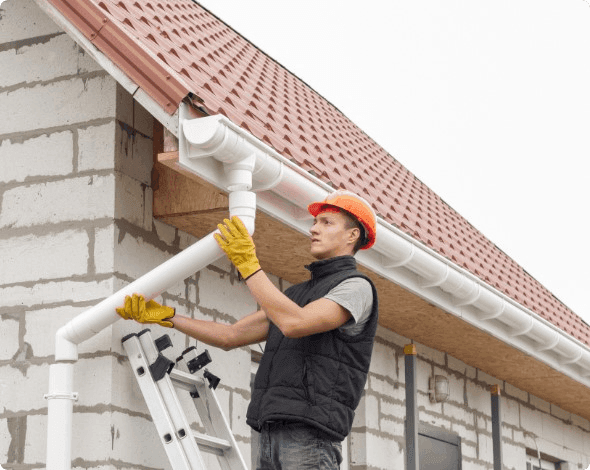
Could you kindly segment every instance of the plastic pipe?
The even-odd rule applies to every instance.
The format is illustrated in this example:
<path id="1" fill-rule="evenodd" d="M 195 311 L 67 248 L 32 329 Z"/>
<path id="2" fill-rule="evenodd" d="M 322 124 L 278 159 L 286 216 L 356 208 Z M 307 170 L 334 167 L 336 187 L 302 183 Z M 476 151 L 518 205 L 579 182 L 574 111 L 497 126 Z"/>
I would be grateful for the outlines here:
<path id="1" fill-rule="evenodd" d="M 77 400 L 77 395 L 73 391 L 73 362 L 52 364 L 49 373 L 49 392 L 45 397 L 48 401 L 47 453 L 46 465 L 48 469 L 69 469 L 71 465 L 71 446 L 73 402 Z"/>

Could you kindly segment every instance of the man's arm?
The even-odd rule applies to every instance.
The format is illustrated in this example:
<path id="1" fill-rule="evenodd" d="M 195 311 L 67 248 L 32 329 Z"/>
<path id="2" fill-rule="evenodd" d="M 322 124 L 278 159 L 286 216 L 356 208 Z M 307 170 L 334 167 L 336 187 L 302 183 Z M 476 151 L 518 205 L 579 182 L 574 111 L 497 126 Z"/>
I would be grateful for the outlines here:
<path id="1" fill-rule="evenodd" d="M 250 291 L 255 298 L 270 321 L 277 326 L 286 337 L 298 338 L 335 329 L 347 322 L 352 316 L 347 310 L 332 300 L 322 298 L 310 303 L 304 307 L 300 307 L 277 289 L 262 270 L 256 256 L 254 243 L 247 230 L 239 218 L 234 216 L 231 220 L 224 219 L 224 224 L 217 224 L 221 234 L 215 234 L 215 239 L 246 281 Z"/>
<path id="2" fill-rule="evenodd" d="M 304 307 L 300 307 L 281 292 L 270 280 L 261 269 L 246 280 L 246 284 L 258 303 L 262 308 L 268 319 L 280 329 L 284 336 L 291 338 L 298 338 L 335 329 L 345 324 L 352 316 L 350 312 L 332 300 L 322 298 L 310 303 Z"/>
<path id="3" fill-rule="evenodd" d="M 266 340 L 268 334 L 269 322 L 264 312 L 260 310 L 249 315 L 231 325 L 196 319 L 178 315 L 176 315 L 169 320 L 174 324 L 174 328 L 206 344 L 228 350 L 247 345 L 261 342 Z"/>

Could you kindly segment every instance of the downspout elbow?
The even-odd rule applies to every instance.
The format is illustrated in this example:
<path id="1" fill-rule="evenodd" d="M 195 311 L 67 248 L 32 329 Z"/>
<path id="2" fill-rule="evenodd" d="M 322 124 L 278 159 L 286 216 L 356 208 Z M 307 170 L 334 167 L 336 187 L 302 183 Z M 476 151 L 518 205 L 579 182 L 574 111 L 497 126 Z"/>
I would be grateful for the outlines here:
<path id="1" fill-rule="evenodd" d="M 55 361 L 76 361 L 78 358 L 78 348 L 77 344 L 70 339 L 68 332 L 70 326 L 70 322 L 60 328 L 57 332 L 55 336 Z"/>

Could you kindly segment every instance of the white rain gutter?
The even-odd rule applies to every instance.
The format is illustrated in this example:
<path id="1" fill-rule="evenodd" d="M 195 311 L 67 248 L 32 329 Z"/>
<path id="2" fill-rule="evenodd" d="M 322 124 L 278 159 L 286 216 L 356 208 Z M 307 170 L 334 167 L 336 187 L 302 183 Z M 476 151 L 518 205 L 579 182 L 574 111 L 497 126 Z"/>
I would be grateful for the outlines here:
<path id="1" fill-rule="evenodd" d="M 45 397 L 48 401 L 47 454 L 47 470 L 69 470 L 71 466 L 71 451 L 73 402 L 77 400 L 77 395 L 74 391 L 73 368 L 78 356 L 77 346 L 120 319 L 114 309 L 124 304 L 125 296 L 141 292 L 147 300 L 153 299 L 168 288 L 192 275 L 224 255 L 214 238 L 214 231 L 191 246 L 93 307 L 73 319 L 57 331 L 55 339 L 55 363 L 50 366 L 49 377 L 49 392 Z M 252 175 L 248 165 L 241 162 L 242 156 L 235 155 L 224 159 L 224 165 L 230 175 L 231 187 L 225 187 L 229 192 L 229 204 L 230 216 L 236 215 L 240 217 L 250 232 L 253 233 L 256 208 L 256 194 L 250 191 L 252 183 Z"/>
<path id="2" fill-rule="evenodd" d="M 533 357 L 590 388 L 590 348 L 465 270 L 381 219 L 378 219 L 377 240 L 372 249 L 356 254 L 358 262 L 377 274 L 405 288 L 418 296 Z M 308 203 L 323 199 L 333 189 L 286 159 L 271 148 L 226 118 L 218 115 L 195 119 L 184 119 L 181 107 L 179 137 L 179 162 L 189 170 L 215 185 L 222 187 L 230 184 L 228 173 L 224 171 L 223 156 L 235 155 L 250 156 L 248 161 L 253 162 L 253 191 L 257 191 L 258 207 L 279 220 L 302 233 L 308 234 L 313 220 L 306 210 Z"/>

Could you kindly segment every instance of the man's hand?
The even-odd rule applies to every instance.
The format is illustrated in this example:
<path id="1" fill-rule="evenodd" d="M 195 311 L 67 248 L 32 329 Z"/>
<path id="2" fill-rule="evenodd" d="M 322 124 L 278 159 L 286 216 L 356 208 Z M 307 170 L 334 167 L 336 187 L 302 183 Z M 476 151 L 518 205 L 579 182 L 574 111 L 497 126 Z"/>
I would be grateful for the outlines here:
<path id="1" fill-rule="evenodd" d="M 218 244 L 238 270 L 243 278 L 246 279 L 261 269 L 258 259 L 255 252 L 255 245 L 246 228 L 238 217 L 234 216 L 231 220 L 224 219 L 224 224 L 217 224 L 222 236 L 216 233 L 214 236 Z"/>
<path id="2" fill-rule="evenodd" d="M 152 300 L 146 303 L 143 295 L 132 294 L 134 295 L 125 297 L 125 306 L 115 310 L 124 319 L 132 319 L 140 323 L 157 323 L 163 326 L 171 328 L 174 326 L 172 322 L 168 320 L 175 316 L 175 309 L 170 307 L 163 306 Z"/>

